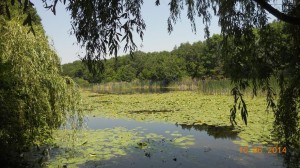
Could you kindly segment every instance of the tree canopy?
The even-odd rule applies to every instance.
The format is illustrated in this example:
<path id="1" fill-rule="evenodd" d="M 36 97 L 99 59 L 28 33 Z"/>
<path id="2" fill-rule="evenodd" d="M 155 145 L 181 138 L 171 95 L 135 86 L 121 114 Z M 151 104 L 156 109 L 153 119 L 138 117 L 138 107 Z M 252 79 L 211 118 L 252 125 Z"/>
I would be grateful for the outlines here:
<path id="1" fill-rule="evenodd" d="M 98 60 L 104 58 L 109 55 L 113 55 L 117 56 L 117 51 L 119 50 L 121 41 L 127 42 L 123 50 L 135 51 L 137 47 L 132 39 L 136 32 L 142 40 L 146 25 L 142 17 L 141 8 L 144 0 L 93 0 L 89 1 L 77 0 L 52 0 L 54 1 L 43 0 L 44 7 L 49 9 L 56 15 L 56 7 L 59 2 L 63 3 L 71 13 L 73 34 L 76 36 L 78 42 L 84 47 L 86 47 L 86 55 L 84 58 L 85 61 Z M 169 5 L 170 13 L 167 24 L 169 33 L 171 33 L 174 25 L 180 17 L 185 7 L 186 8 L 188 18 L 191 23 L 192 31 L 196 31 L 195 17 L 201 17 L 205 27 L 205 32 L 208 38 L 209 34 L 210 19 L 215 15 L 219 17 L 219 22 L 221 29 L 223 35 L 234 35 L 240 38 L 242 34 L 251 34 L 251 29 L 264 27 L 267 23 L 268 17 L 267 11 L 280 20 L 295 25 L 300 25 L 300 19 L 298 15 L 299 7 L 299 2 L 294 0 L 288 0 L 282 1 L 282 12 L 273 7 L 271 2 L 263 0 L 245 0 L 241 1 L 237 0 L 220 1 L 212 0 L 205 1 L 199 0 L 170 0 Z M 32 26 L 33 15 L 31 9 L 35 4 L 29 0 L 7 0 L 2 2 L 0 14 L 5 14 L 10 17 L 9 5 L 18 4 L 22 5 L 23 11 L 29 15 L 24 21 L 24 25 Z M 155 5 L 160 5 L 160 0 L 154 0 Z"/>
<path id="2" fill-rule="evenodd" d="M 75 61 L 72 63 L 62 65 L 62 74 L 69 76 L 79 82 L 82 86 L 87 85 L 87 82 L 92 83 L 119 81 L 123 81 L 130 82 L 136 80 L 143 81 L 145 80 L 155 82 L 159 82 L 166 87 L 171 82 L 175 82 L 179 81 L 183 78 L 189 78 L 197 80 L 214 79 L 218 79 L 225 78 L 225 74 L 223 66 L 224 62 L 218 50 L 220 47 L 222 39 L 221 36 L 216 34 L 201 43 L 201 41 L 190 44 L 191 43 L 183 43 L 176 47 L 172 51 L 152 52 L 144 53 L 146 52 L 138 51 L 121 57 L 108 59 L 103 62 L 104 69 L 102 73 L 93 75 L 81 61 Z"/>

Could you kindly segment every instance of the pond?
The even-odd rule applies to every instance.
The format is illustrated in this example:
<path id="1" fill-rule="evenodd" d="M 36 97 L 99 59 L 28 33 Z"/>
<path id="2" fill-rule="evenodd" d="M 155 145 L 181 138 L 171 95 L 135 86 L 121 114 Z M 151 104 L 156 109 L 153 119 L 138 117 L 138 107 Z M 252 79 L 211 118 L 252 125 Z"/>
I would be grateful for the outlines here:
<path id="1" fill-rule="evenodd" d="M 142 138 L 137 141 L 130 139 L 135 143 L 132 145 L 127 145 L 126 148 L 126 154 L 120 155 L 114 155 L 105 159 L 94 159 L 84 158 L 84 161 L 78 164 L 74 163 L 78 167 L 106 167 L 121 168 L 142 167 L 144 168 L 159 167 L 207 167 L 282 167 L 282 158 L 274 154 L 270 154 L 265 152 L 259 154 L 251 153 L 240 153 L 240 146 L 231 142 L 238 139 L 236 132 L 232 132 L 229 127 L 224 127 L 200 126 L 172 124 L 157 122 L 141 122 L 133 120 L 114 119 L 91 117 L 87 119 L 87 126 L 89 131 L 106 130 L 118 129 L 124 132 L 131 131 Z M 104 152 L 110 152 L 115 150 L 113 146 L 108 145 L 107 149 L 100 149 L 98 152 L 94 150 L 95 155 L 99 155 Z M 104 142 L 114 141 L 118 138 L 117 131 L 109 136 L 116 137 Z M 62 164 L 66 166 L 72 165 L 72 161 L 63 161 Z M 100 139 L 89 147 L 101 148 L 95 144 L 100 143 Z M 85 143 L 89 144 L 89 138 Z M 119 149 L 125 148 L 124 146 Z M 85 150 L 89 150 L 87 147 Z M 119 142 L 114 143 L 118 144 Z"/>
<path id="2" fill-rule="evenodd" d="M 134 167 L 219 167 L 289 167 L 284 164 L 287 154 L 275 154 L 269 153 L 268 149 L 277 144 L 272 137 L 272 124 L 274 119 L 272 115 L 264 112 L 265 106 L 262 97 L 247 100 L 249 111 L 248 125 L 241 123 L 233 129 L 228 120 L 228 110 L 232 103 L 231 97 L 224 95 L 208 95 L 181 91 L 175 92 L 136 94 L 102 94 L 83 91 L 84 106 L 87 116 L 84 128 L 77 131 L 77 135 L 72 138 L 71 130 L 61 130 L 55 131 L 55 144 L 51 149 L 44 165 L 48 167 L 106 167 L 110 168 L 119 167 L 125 168 Z M 258 150 L 262 146 L 264 144 L 262 151 Z M 294 152 L 288 148 L 288 152 Z M 256 153 L 252 149 L 257 149 Z"/>

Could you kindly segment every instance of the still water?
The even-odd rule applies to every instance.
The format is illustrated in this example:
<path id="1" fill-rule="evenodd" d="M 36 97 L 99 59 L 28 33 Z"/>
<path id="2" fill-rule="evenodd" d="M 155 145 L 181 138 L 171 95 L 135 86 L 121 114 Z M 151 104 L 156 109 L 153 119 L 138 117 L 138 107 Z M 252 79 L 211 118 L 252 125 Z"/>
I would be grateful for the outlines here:
<path id="1" fill-rule="evenodd" d="M 228 167 L 232 168 L 233 167 L 283 167 L 281 157 L 277 155 L 264 152 L 259 154 L 249 153 L 245 154 L 240 152 L 240 146 L 233 143 L 232 140 L 238 140 L 237 133 L 231 132 L 229 128 L 220 128 L 205 126 L 194 126 L 173 124 L 154 122 L 142 122 L 131 120 L 115 119 L 95 118 L 87 118 L 87 124 L 88 128 L 93 130 L 100 129 L 120 127 L 124 127 L 128 129 L 142 128 L 144 133 L 154 133 L 162 135 L 166 137 L 160 141 L 153 142 L 160 150 L 156 152 L 143 149 L 136 150 L 124 156 L 115 157 L 109 160 L 101 161 L 89 161 L 77 166 L 82 167 L 96 167 L 129 168 L 137 168 L 141 167 L 146 168 L 155 168 L 159 167 L 166 168 L 174 168 L 179 167 L 183 168 L 206 167 L 221 168 Z M 195 143 L 187 148 L 181 148 L 173 146 L 168 147 L 168 141 L 173 140 L 167 132 L 177 132 L 183 136 L 193 135 L 195 139 Z"/>

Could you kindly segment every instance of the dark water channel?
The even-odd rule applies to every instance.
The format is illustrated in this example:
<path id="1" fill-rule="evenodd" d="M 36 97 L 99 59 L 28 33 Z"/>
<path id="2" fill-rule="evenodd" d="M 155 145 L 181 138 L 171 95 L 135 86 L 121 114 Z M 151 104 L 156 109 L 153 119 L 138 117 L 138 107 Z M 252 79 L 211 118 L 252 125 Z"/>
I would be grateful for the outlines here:
<path id="1" fill-rule="evenodd" d="M 175 131 L 183 135 L 181 136 L 193 135 L 195 139 L 195 144 L 186 148 L 173 147 L 168 153 L 162 152 L 148 153 L 144 150 L 140 150 L 129 154 L 125 156 L 116 157 L 107 161 L 90 161 L 78 166 L 83 167 L 97 167 L 130 168 L 155 168 L 159 167 L 166 168 L 173 168 L 180 167 L 185 168 L 204 167 L 221 168 L 228 167 L 232 168 L 239 167 L 283 167 L 282 159 L 279 155 L 271 154 L 265 152 L 260 154 L 249 153 L 245 154 L 240 152 L 240 146 L 233 143 L 232 140 L 238 140 L 237 134 L 229 130 L 229 128 L 220 128 L 205 126 L 196 126 L 161 123 L 157 122 L 142 122 L 131 120 L 115 119 L 93 118 L 88 118 L 87 123 L 89 129 L 101 129 L 119 127 L 124 127 L 128 129 L 133 129 L 141 126 L 144 130 L 144 134 L 150 133 L 154 133 L 162 135 L 168 139 L 169 134 L 166 133 L 166 131 L 174 132 Z"/>

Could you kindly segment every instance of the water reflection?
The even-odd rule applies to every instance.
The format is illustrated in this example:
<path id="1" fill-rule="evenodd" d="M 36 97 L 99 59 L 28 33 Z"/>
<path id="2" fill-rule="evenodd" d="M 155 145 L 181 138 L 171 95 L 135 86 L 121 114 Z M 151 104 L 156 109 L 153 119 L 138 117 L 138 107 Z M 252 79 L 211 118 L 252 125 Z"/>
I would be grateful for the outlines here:
<path id="1" fill-rule="evenodd" d="M 282 167 L 282 159 L 281 159 L 275 155 L 265 154 L 267 153 L 259 154 L 252 154 L 254 153 L 242 154 L 239 151 L 239 145 L 233 144 L 232 140 L 237 139 L 238 132 L 232 131 L 232 127 L 227 126 L 221 127 L 202 125 L 172 124 L 157 122 L 142 122 L 133 120 L 94 118 L 89 118 L 88 125 L 90 129 L 98 129 L 120 127 L 124 127 L 128 129 L 133 129 L 137 127 L 142 128 L 145 134 L 150 133 L 155 133 L 164 136 L 165 140 L 155 141 L 151 144 L 159 150 L 155 152 L 150 150 L 153 146 L 148 149 L 140 149 L 132 148 L 136 151 L 125 156 L 115 158 L 105 161 L 89 161 L 82 165 L 82 167 L 100 166 L 112 167 L 116 168 L 143 167 L 147 168 L 154 167 L 221 167 Z M 196 141 L 194 145 L 186 149 L 169 145 L 176 137 L 169 136 L 174 133 L 178 136 L 182 136 L 193 135 Z M 151 139 L 146 139 L 151 141 Z"/>
<path id="2" fill-rule="evenodd" d="M 234 132 L 232 127 L 230 126 L 212 126 L 204 124 L 202 125 L 195 125 L 179 124 L 175 124 L 175 126 L 172 124 L 163 123 L 157 122 L 144 122 L 132 120 L 117 119 L 113 119 L 99 118 L 94 117 L 90 118 L 87 118 L 88 127 L 91 129 L 101 129 L 119 127 L 124 127 L 130 129 L 132 129 L 138 127 L 142 127 L 148 130 L 145 132 L 154 132 L 158 133 L 163 134 L 167 131 L 178 131 L 183 134 L 191 134 L 189 133 L 195 134 L 200 133 L 202 139 L 206 139 L 207 138 L 212 137 L 215 139 L 227 139 L 234 140 L 238 139 L 237 134 L 239 133 L 235 131 Z M 177 129 L 180 128 L 182 129 Z"/>
<path id="3" fill-rule="evenodd" d="M 227 126 L 223 127 L 218 127 L 203 125 L 172 124 L 157 122 L 143 122 L 132 120 L 98 118 L 97 117 L 86 118 L 88 128 L 87 132 L 91 135 L 95 130 L 104 130 L 108 131 L 120 127 L 124 128 L 123 130 L 140 130 L 135 132 L 139 136 L 146 137 L 132 145 L 116 147 L 119 142 L 110 143 L 116 141 L 121 133 L 113 132 L 111 139 L 109 137 L 105 143 L 108 147 L 104 147 L 100 145 L 102 134 L 99 137 L 93 134 L 92 135 L 97 140 L 85 139 L 82 145 L 83 151 L 95 151 L 100 150 L 99 154 L 114 155 L 118 149 L 124 149 L 127 155 L 117 155 L 104 159 L 95 159 L 94 153 L 88 153 L 85 158 L 79 157 L 78 159 L 84 159 L 84 162 L 76 165 L 76 166 L 85 168 L 94 167 L 132 168 L 137 168 L 141 167 L 145 168 L 160 167 L 179 167 L 183 168 L 188 167 L 217 167 L 221 168 L 226 167 L 282 167 L 282 159 L 274 155 L 265 153 L 261 154 L 252 154 L 254 153 L 243 154 L 239 152 L 239 146 L 232 143 L 232 139 L 237 139 L 237 132 L 232 131 L 232 128 Z M 192 134 L 195 140 L 195 144 L 183 149 L 180 145 L 174 145 L 175 141 L 180 139 L 180 137 L 187 137 Z M 51 158 L 55 159 L 59 154 L 59 152 L 65 149 L 59 147 L 51 150 Z M 71 167 L 72 163 L 71 161 L 60 162 L 58 165 Z M 144 135 L 154 133 L 163 137 L 157 136 L 155 140 L 152 136 L 148 137 Z M 139 148 L 137 146 L 145 146 Z"/>
<path id="4" fill-rule="evenodd" d="M 233 131 L 233 127 L 229 126 L 212 126 L 204 124 L 202 125 L 196 125 L 178 124 L 174 124 L 178 127 L 180 126 L 183 130 L 187 129 L 188 130 L 195 129 L 193 130 L 202 131 L 206 131 L 209 136 L 213 136 L 214 138 L 229 139 L 234 140 L 238 138 L 237 136 L 238 132 L 237 131 Z"/>

